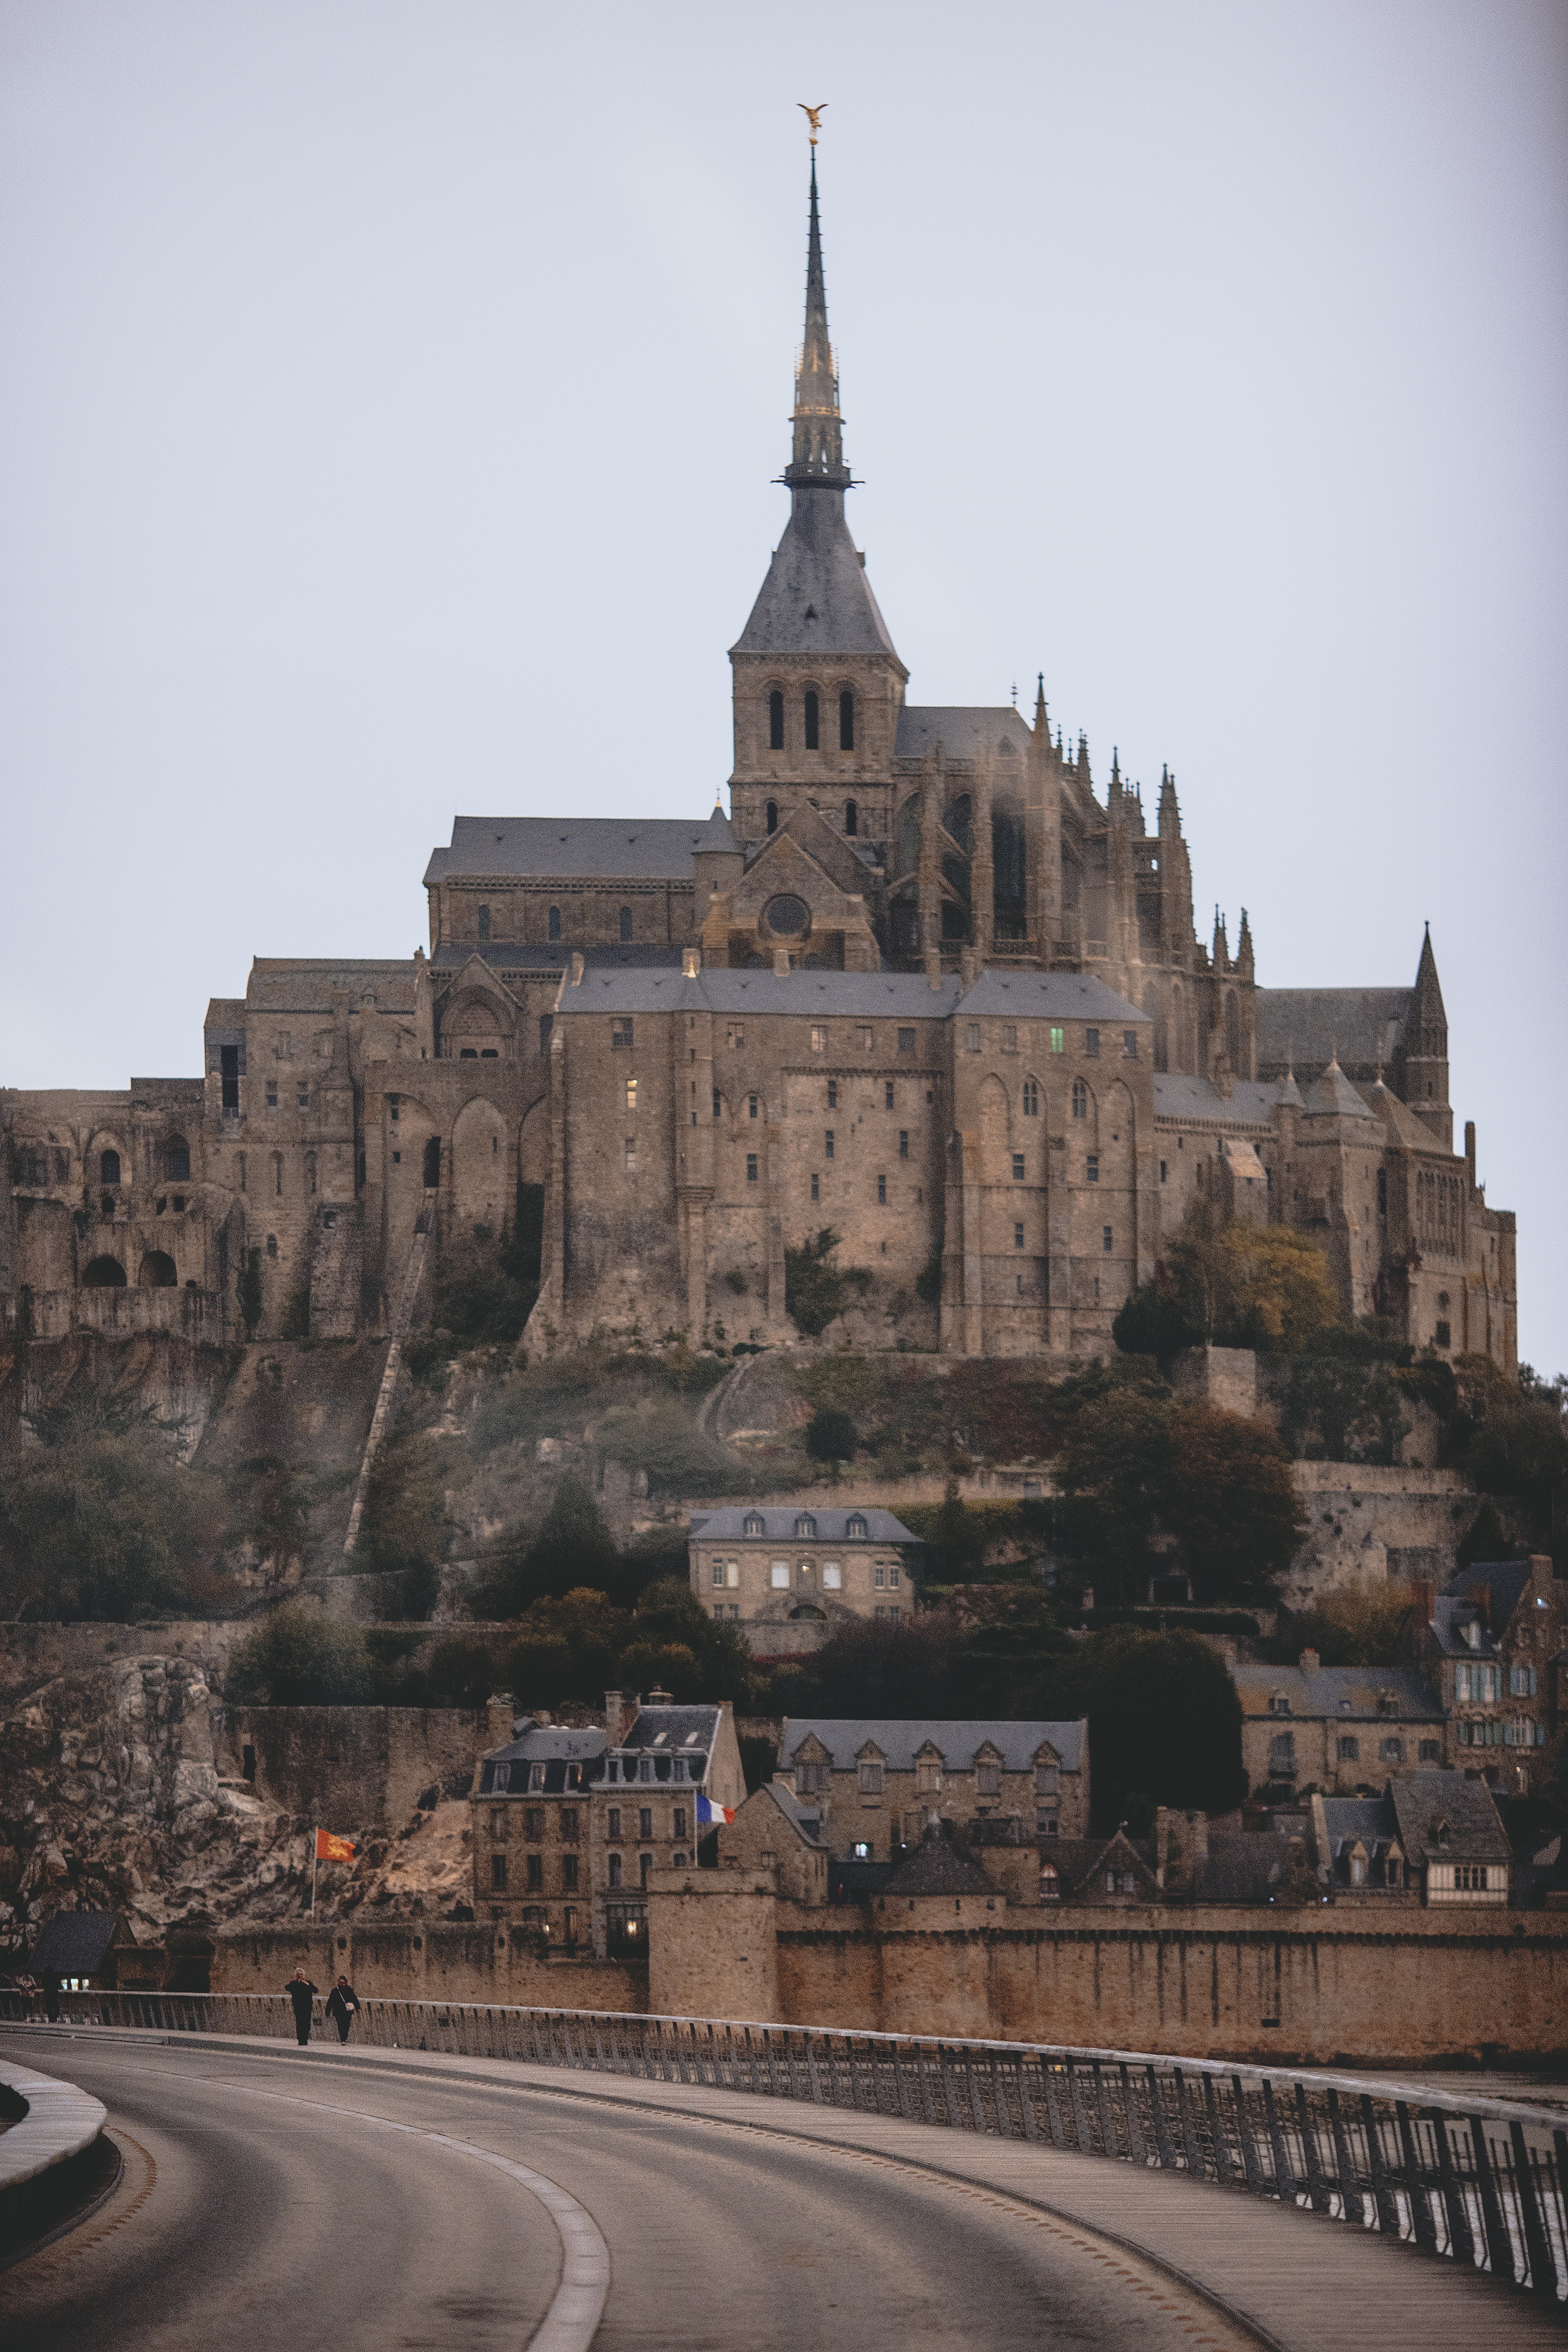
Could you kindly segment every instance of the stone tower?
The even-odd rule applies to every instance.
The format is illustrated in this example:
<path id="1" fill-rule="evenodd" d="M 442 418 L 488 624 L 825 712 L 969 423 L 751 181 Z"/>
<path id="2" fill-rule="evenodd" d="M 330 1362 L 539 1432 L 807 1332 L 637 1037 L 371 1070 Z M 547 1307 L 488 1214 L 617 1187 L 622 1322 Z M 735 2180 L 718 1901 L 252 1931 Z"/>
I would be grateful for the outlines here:
<path id="1" fill-rule="evenodd" d="M 1453 1117 L 1450 1106 L 1447 1016 L 1428 925 L 1426 930 L 1411 1003 L 1395 1066 L 1395 1090 L 1447 1151 L 1453 1149 Z"/>
<path id="2" fill-rule="evenodd" d="M 811 173 L 805 332 L 796 369 L 791 459 L 782 478 L 791 495 L 791 516 L 743 632 L 731 652 L 733 677 L 734 764 L 731 782 L 732 824 L 742 842 L 763 842 L 802 803 L 831 809 L 836 829 L 851 838 L 880 842 L 888 835 L 894 740 L 908 674 L 894 647 L 847 527 L 844 499 L 852 478 L 844 461 L 837 362 L 829 341 L 814 150 Z"/>

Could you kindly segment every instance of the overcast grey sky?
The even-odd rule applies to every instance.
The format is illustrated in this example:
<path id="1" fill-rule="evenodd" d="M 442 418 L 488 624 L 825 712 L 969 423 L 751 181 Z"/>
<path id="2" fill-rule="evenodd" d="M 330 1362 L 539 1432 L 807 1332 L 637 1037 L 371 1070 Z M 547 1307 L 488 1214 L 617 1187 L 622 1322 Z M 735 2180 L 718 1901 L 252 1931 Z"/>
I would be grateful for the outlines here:
<path id="1" fill-rule="evenodd" d="M 1519 1212 L 1521 1352 L 1547 1370 L 1568 1365 L 1564 964 L 1568 10 L 1557 0 L 840 4 L 797 32 L 781 11 L 681 4 L 560 9 L 477 0 L 0 0 L 0 738 L 6 847 L 0 1082 L 123 1087 L 130 1073 L 195 1073 L 207 996 L 241 992 L 251 954 L 406 954 L 426 936 L 420 873 L 456 813 L 703 813 L 729 773 L 727 648 L 739 632 L 786 514 L 781 471 L 803 290 L 806 146 L 796 100 L 828 100 L 820 154 L 829 307 L 858 488 L 850 515 L 917 701 L 1026 700 L 1042 667 L 1053 713 L 1149 787 L 1175 769 L 1201 918 L 1249 908 L 1263 983 L 1408 982 L 1429 917 L 1449 1012 L 1456 1115 L 1476 1117 L 1489 1197 Z"/>

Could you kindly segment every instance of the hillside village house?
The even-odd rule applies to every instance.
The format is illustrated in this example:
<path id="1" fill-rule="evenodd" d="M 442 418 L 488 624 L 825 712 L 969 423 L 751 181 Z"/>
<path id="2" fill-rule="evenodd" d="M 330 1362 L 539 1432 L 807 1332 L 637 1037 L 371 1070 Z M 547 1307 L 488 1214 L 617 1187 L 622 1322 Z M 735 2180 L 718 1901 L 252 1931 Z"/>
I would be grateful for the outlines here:
<path id="1" fill-rule="evenodd" d="M 816 1647 L 844 1620 L 863 1618 L 895 1622 L 915 1605 L 911 1569 L 919 1540 L 891 1512 L 869 1507 L 829 1507 L 814 1505 L 801 1509 L 754 1506 L 692 1516 L 689 1558 L 692 1589 L 710 1616 L 737 1622 L 757 1657 L 785 1655 Z"/>
<path id="2" fill-rule="evenodd" d="M 800 1800 L 821 1808 L 826 1845 L 833 1857 L 878 1862 L 920 1843 L 931 1816 L 956 1830 L 978 1821 L 1017 1819 L 1026 1840 L 1084 1836 L 1089 1825 L 1089 1774 L 1088 1722 L 790 1718 L 785 1723 L 780 1761 Z"/>
<path id="3" fill-rule="evenodd" d="M 1396 1898 L 1438 1907 L 1462 1904 L 1506 1907 L 1510 1899 L 1511 1851 L 1493 1797 L 1484 1782 L 1461 1770 L 1421 1771 L 1388 1780 L 1381 1797 L 1360 1799 L 1313 1798 L 1311 1811 L 1314 1845 L 1323 1882 L 1332 1887 L 1337 1899 L 1384 1904 Z"/>
<path id="4" fill-rule="evenodd" d="M 647 1949 L 647 1885 L 654 1870 L 691 1866 L 708 1829 L 707 1808 L 718 1817 L 744 1801 L 744 1781 L 731 1703 L 680 1707 L 656 1692 L 647 1705 L 615 1691 L 606 1695 L 606 1727 L 570 1728 L 539 1715 L 521 1720 L 512 1740 L 483 1758 L 471 1806 L 475 1915 L 531 1929 L 554 1948 L 633 1957 Z"/>
<path id="5" fill-rule="evenodd" d="M 1393 1773 L 1446 1763 L 1447 1727 L 1442 1705 L 1415 1668 L 1324 1668 L 1314 1650 L 1305 1649 L 1294 1667 L 1239 1664 L 1231 1669 L 1242 1706 L 1242 1762 L 1254 1794 L 1267 1788 L 1285 1796 L 1310 1787 L 1350 1794 Z"/>
<path id="6" fill-rule="evenodd" d="M 1450 1761 L 1479 1768 L 1492 1786 L 1524 1794 L 1554 1778 L 1563 1718 L 1563 1666 L 1568 1616 L 1550 1556 L 1533 1556 L 1527 1561 L 1476 1563 L 1452 1579 L 1438 1595 L 1426 1586 L 1425 1628 L 1417 1637 L 1417 1654 L 1448 1719 Z"/>

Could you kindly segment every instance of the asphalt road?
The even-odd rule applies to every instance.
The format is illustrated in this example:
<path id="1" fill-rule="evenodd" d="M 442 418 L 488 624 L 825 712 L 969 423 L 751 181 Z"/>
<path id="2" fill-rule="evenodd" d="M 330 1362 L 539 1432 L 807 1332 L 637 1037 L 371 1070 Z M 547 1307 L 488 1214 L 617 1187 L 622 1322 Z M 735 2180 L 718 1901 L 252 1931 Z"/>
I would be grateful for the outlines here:
<path id="1" fill-rule="evenodd" d="M 1080 2231 L 1053 2231 L 1004 2197 L 992 2201 L 918 2168 L 665 2114 L 644 2114 L 509 2082 L 490 2086 L 318 2063 L 321 2052 L 246 2053 L 40 2040 L 24 2033 L 0 2036 L 5 2053 L 82 2084 L 106 2104 L 128 2168 L 119 2197 L 79 2229 L 0 2277 L 7 2352 L 206 2352 L 235 2344 L 251 2352 L 464 2346 L 475 2352 L 592 2342 L 603 2352 L 681 2346 L 734 2352 L 850 2347 L 857 2352 L 925 2352 L 925 2347 L 1119 2346 L 1128 2352 L 1255 2345 L 1156 2268 L 1090 2250 Z M 589 2220 L 579 2232 L 577 2314 L 557 2305 L 564 2259 L 559 2223 L 535 2190 L 473 2151 L 481 2150 L 556 2185 Z M 608 2255 L 607 2293 L 595 2333 L 592 2273 L 595 2237 Z"/>

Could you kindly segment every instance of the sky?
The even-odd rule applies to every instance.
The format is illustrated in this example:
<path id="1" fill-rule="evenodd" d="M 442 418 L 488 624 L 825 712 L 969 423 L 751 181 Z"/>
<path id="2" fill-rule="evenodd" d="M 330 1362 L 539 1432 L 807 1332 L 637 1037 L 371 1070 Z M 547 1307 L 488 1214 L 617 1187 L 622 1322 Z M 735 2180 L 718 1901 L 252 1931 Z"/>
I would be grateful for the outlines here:
<path id="1" fill-rule="evenodd" d="M 730 771 L 728 660 L 787 513 L 781 488 L 805 274 L 806 101 L 826 101 L 819 158 L 830 325 L 839 355 L 854 530 L 918 702 L 1032 702 L 1035 676 L 1103 784 L 1114 746 L 1152 814 L 1163 762 L 1176 772 L 1200 924 L 1248 908 L 1262 984 L 1408 983 L 1429 919 L 1448 1010 L 1455 1118 L 1475 1118 L 1488 1198 L 1520 1215 L 1521 1352 L 1544 1371 L 1568 1368 L 1563 755 L 1568 740 L 1568 10 L 1556 0 L 979 0 L 781 10 L 447 0 L 0 0 L 0 1085 L 121 1087 L 136 1075 L 196 1074 L 207 998 L 242 993 L 251 955 L 405 955 L 428 937 L 420 875 L 457 814 L 702 814 Z"/>

